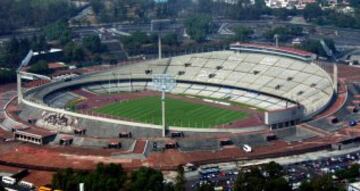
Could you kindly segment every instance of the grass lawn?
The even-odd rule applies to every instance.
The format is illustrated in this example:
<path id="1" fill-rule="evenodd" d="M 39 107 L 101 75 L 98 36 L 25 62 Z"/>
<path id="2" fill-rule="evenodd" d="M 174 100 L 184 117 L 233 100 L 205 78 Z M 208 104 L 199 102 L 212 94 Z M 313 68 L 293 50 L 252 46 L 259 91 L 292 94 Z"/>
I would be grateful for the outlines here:
<path id="1" fill-rule="evenodd" d="M 237 120 L 245 119 L 248 115 L 246 112 L 236 111 L 215 107 L 205 104 L 192 103 L 182 100 L 170 98 L 166 98 L 166 112 L 167 124 L 171 126 L 180 126 L 191 127 L 206 128 L 213 127 L 217 125 L 225 124 Z M 94 111 L 96 112 L 109 115 L 123 117 L 135 121 L 156 124 L 161 124 L 161 102 L 160 97 L 154 96 L 151 96 L 122 102 L 113 103 L 97 109 Z"/>

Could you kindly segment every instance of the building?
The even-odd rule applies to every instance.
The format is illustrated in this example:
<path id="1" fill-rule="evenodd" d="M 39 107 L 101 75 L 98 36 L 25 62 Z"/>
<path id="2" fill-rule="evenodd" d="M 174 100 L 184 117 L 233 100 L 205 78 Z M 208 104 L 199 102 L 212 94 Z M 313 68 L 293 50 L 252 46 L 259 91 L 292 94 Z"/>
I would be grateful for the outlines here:
<path id="1" fill-rule="evenodd" d="M 223 3 L 235 5 L 236 4 L 240 1 L 238 0 L 213 0 L 213 2 L 223 2 Z M 255 4 L 255 0 L 250 0 L 250 2 L 253 6 Z"/>
<path id="2" fill-rule="evenodd" d="M 42 145 L 46 144 L 54 140 L 56 133 L 54 132 L 49 131 L 36 128 L 30 128 L 20 130 L 16 130 L 14 133 L 14 139 L 20 141 L 27 142 L 35 144 Z"/>
<path id="3" fill-rule="evenodd" d="M 292 8 L 296 7 L 298 9 L 303 9 L 308 4 L 314 3 L 317 1 L 313 0 L 265 0 L 265 3 L 267 7 L 272 8 Z"/>
<path id="4" fill-rule="evenodd" d="M 360 182 L 353 182 L 355 183 L 350 183 L 347 190 L 350 191 L 360 191 Z"/>

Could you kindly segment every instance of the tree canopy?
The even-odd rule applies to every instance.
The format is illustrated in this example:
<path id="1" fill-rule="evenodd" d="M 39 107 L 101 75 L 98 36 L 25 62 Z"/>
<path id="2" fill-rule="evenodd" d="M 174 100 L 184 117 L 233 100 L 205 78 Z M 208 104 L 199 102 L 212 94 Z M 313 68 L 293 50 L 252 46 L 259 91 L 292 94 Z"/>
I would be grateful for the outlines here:
<path id="1" fill-rule="evenodd" d="M 162 174 L 160 171 L 150 168 L 146 167 L 142 167 L 137 170 L 133 171 L 130 176 L 128 186 L 128 190 L 139 191 L 162 191 L 164 187 L 163 182 L 164 179 Z"/>
<path id="2" fill-rule="evenodd" d="M 240 26 L 234 29 L 235 35 L 234 40 L 239 41 L 246 42 L 250 40 L 251 36 L 254 32 L 252 29 Z"/>
<path id="3" fill-rule="evenodd" d="M 100 36 L 95 35 L 91 35 L 83 38 L 82 42 L 82 46 L 88 50 L 92 53 L 99 53 L 103 51 L 104 49 L 103 44 L 102 46 L 101 41 L 99 37 Z"/>
<path id="4" fill-rule="evenodd" d="M 62 19 L 67 19 L 71 17 L 76 11 L 76 10 L 69 1 L 65 0 L 53 0 L 49 1 L 39 0 L 0 0 L 0 34 L 9 33 L 16 29 L 21 28 L 25 26 L 31 26 L 35 27 L 44 26 Z"/>
<path id="5" fill-rule="evenodd" d="M 71 31 L 68 26 L 68 24 L 64 21 L 59 21 L 45 26 L 43 30 L 45 35 L 48 40 L 53 41 L 57 41 L 61 44 L 63 45 L 71 41 Z"/>
<path id="6" fill-rule="evenodd" d="M 185 21 L 185 25 L 187 34 L 194 40 L 198 42 L 201 42 L 206 40 L 207 35 L 211 33 L 213 24 L 212 23 L 212 19 L 211 17 L 207 15 L 202 14 L 200 15 L 196 15 L 188 17 Z"/>
<path id="7" fill-rule="evenodd" d="M 324 175 L 326 176 L 321 176 L 313 178 L 309 181 L 304 181 L 301 185 L 299 189 L 301 191 L 345 191 L 343 188 L 333 181 L 330 175 Z"/>
<path id="8" fill-rule="evenodd" d="M 283 177 L 282 167 L 278 164 L 274 162 L 269 163 L 264 165 L 260 167 L 252 167 L 248 169 L 240 171 L 234 186 L 234 191 L 279 191 L 277 190 L 286 191 L 290 191 L 292 190 L 289 184 Z"/>
<path id="9" fill-rule="evenodd" d="M 46 61 L 42 60 L 41 60 L 37 62 L 36 63 L 31 65 L 28 71 L 32 73 L 41 74 L 47 75 L 48 74 L 52 73 L 52 70 L 48 67 L 48 63 Z"/>
<path id="10" fill-rule="evenodd" d="M 52 186 L 57 189 L 60 189 L 68 191 L 77 191 L 80 183 L 84 183 L 86 188 L 85 189 L 89 191 L 97 191 L 101 190 L 108 191 L 114 191 L 122 189 L 126 178 L 126 174 L 120 165 L 113 164 L 105 165 L 100 163 L 97 166 L 96 170 L 89 172 L 83 172 L 77 171 L 70 169 L 61 170 L 54 174 L 52 181 Z"/>

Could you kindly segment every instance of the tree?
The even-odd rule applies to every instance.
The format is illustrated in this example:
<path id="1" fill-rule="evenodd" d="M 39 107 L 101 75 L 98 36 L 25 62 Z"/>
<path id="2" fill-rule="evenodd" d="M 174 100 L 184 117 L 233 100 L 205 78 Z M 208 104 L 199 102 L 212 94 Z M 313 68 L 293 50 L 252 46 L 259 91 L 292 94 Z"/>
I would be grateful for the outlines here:
<path id="1" fill-rule="evenodd" d="M 310 21 L 314 20 L 316 18 L 320 17 L 322 14 L 322 10 L 320 6 L 316 3 L 310 3 L 312 4 L 307 4 L 304 9 L 303 11 L 303 15 L 305 19 L 305 20 Z"/>
<path id="2" fill-rule="evenodd" d="M 25 56 L 28 52 L 30 48 L 30 44 L 28 40 L 27 39 L 23 39 L 11 38 L 10 41 L 5 42 L 5 44 L 1 47 L 0 48 L 0 65 L 1 67 L 10 68 L 16 68 L 20 65 L 21 61 Z"/>
<path id="3" fill-rule="evenodd" d="M 163 189 L 163 176 L 161 172 L 157 170 L 150 168 L 146 167 L 142 167 L 137 170 L 133 171 L 130 176 L 128 187 L 129 190 L 136 191 L 162 191 Z"/>
<path id="4" fill-rule="evenodd" d="M 70 42 L 66 44 L 63 50 L 64 54 L 64 57 L 66 61 L 81 61 L 85 60 L 85 55 L 83 49 L 79 46 L 73 42 Z"/>
<path id="5" fill-rule="evenodd" d="M 35 0 L 18 0 L 14 1 L 10 0 L 0 0 L 0 23 L 1 25 L 0 30 L 0 34 L 11 33 L 15 29 L 26 27 L 41 27 L 46 25 L 63 19 L 66 20 L 71 17 L 76 10 L 72 3 L 70 3 L 66 0 L 55 0 L 51 1 Z"/>
<path id="6" fill-rule="evenodd" d="M 124 187 L 123 186 L 124 183 L 126 179 L 126 175 L 121 166 L 122 165 L 114 164 L 105 165 L 101 163 L 99 165 L 98 163 L 96 170 L 92 172 L 87 176 L 85 180 L 85 184 L 89 186 L 87 186 L 87 190 L 94 190 L 92 191 L 101 190 L 119 190 Z"/>
<path id="7" fill-rule="evenodd" d="M 132 32 L 131 36 L 127 37 L 123 37 L 121 40 L 124 45 L 128 48 L 133 48 L 137 49 L 141 47 L 143 45 L 147 44 L 151 42 L 151 40 L 147 34 L 143 32 L 138 31 L 133 33 Z"/>
<path id="8" fill-rule="evenodd" d="M 198 42 L 202 42 L 206 40 L 207 35 L 211 33 L 212 29 L 212 20 L 210 16 L 206 15 L 197 15 L 195 16 L 191 16 L 186 19 L 185 22 L 186 31 L 192 39 Z"/>
<path id="9" fill-rule="evenodd" d="M 264 190 L 265 180 L 260 170 L 256 167 L 253 167 L 248 170 L 250 171 L 240 171 L 240 172 L 234 185 L 234 190 L 237 191 L 260 191 Z"/>
<path id="10" fill-rule="evenodd" d="M 105 9 L 105 7 L 101 0 L 90 0 L 90 4 L 93 10 L 96 14 L 98 14 Z"/>
<path id="11" fill-rule="evenodd" d="M 44 74 L 46 75 L 52 73 L 52 70 L 48 67 L 48 63 L 46 61 L 42 60 L 41 60 L 36 63 L 31 65 L 28 71 L 32 73 L 40 74 Z"/>
<path id="12" fill-rule="evenodd" d="M 250 36 L 255 32 L 252 29 L 240 26 L 241 27 L 237 27 L 234 29 L 235 35 L 234 40 L 239 41 L 245 42 L 250 41 L 248 40 L 252 37 Z"/>
<path id="13" fill-rule="evenodd" d="M 281 8 L 277 8 L 279 9 L 272 9 L 271 11 L 272 15 L 273 15 L 282 20 L 287 20 L 289 16 L 293 16 L 298 14 L 298 11 L 295 9 Z"/>
<path id="14" fill-rule="evenodd" d="M 320 40 L 310 39 L 308 39 L 303 42 L 302 43 L 298 48 L 311 52 L 312 52 L 318 55 L 323 57 L 327 57 L 327 55 L 322 46 L 320 42 Z M 329 48 L 329 49 L 333 51 L 333 53 L 336 53 L 336 49 L 334 41 L 331 39 L 324 39 L 324 40 L 326 44 Z"/>
<path id="15" fill-rule="evenodd" d="M 170 46 L 178 46 L 180 43 L 178 37 L 179 36 L 175 33 L 167 33 L 162 39 L 162 43 L 163 43 Z"/>
<path id="16" fill-rule="evenodd" d="M 282 177 L 277 177 L 279 178 L 273 178 L 265 184 L 265 191 L 292 191 L 292 189 L 287 181 Z"/>
<path id="17" fill-rule="evenodd" d="M 278 35 L 279 39 L 279 41 L 285 42 L 285 41 L 289 40 L 292 35 L 291 34 L 288 28 L 284 27 L 280 26 L 282 27 L 276 27 L 271 29 L 267 31 L 263 34 L 266 39 L 270 41 L 272 41 L 273 40 L 275 35 Z"/>
<path id="18" fill-rule="evenodd" d="M 85 36 L 87 37 L 83 38 L 82 43 L 83 47 L 90 51 L 90 52 L 94 53 L 98 53 L 102 51 L 103 51 L 103 49 L 100 38 L 98 38 L 100 37 L 96 35 L 92 35 L 90 36 Z"/>
<path id="19" fill-rule="evenodd" d="M 283 175 L 282 167 L 278 164 L 274 162 L 270 162 L 259 167 L 252 167 L 246 170 L 241 170 L 234 185 L 234 190 L 237 191 L 280 191 L 278 190 L 285 191 L 291 191 L 291 188 L 288 182 L 282 177 Z"/>
<path id="20" fill-rule="evenodd" d="M 34 35 L 31 40 L 31 49 L 34 51 L 48 51 L 49 49 L 49 45 L 47 43 L 46 39 L 44 35 L 36 36 Z"/>
<path id="21" fill-rule="evenodd" d="M 278 178 L 282 176 L 283 176 L 282 167 L 282 166 L 277 163 L 273 161 L 269 162 L 271 163 L 268 163 L 263 166 L 263 170 L 267 173 L 269 177 L 274 178 Z"/>
<path id="22" fill-rule="evenodd" d="M 43 30 L 43 31 L 45 35 L 48 40 L 53 40 L 58 41 L 63 45 L 71 41 L 71 31 L 68 25 L 65 21 L 59 21 L 52 24 L 46 26 Z"/>
<path id="23" fill-rule="evenodd" d="M 207 184 L 203 184 L 199 186 L 196 190 L 197 191 L 214 191 L 214 187 L 210 184 L 206 183 Z"/>
<path id="24" fill-rule="evenodd" d="M 126 179 L 126 175 L 121 166 L 116 164 L 105 165 L 101 163 L 97 165 L 96 170 L 89 172 L 84 172 L 78 171 L 71 169 L 60 170 L 56 172 L 53 176 L 52 183 L 52 187 L 68 191 L 78 191 L 78 187 L 79 183 L 84 183 L 87 191 L 97 191 L 101 190 L 108 191 L 114 191 L 123 189 L 123 186 Z"/>
<path id="25" fill-rule="evenodd" d="M 15 70 L 9 69 L 0 69 L 0 84 L 4 84 L 14 82 L 16 81 L 16 74 Z"/>
<path id="26" fill-rule="evenodd" d="M 341 191 L 345 189 L 343 189 L 333 181 L 330 175 L 324 175 L 326 176 L 316 177 L 314 178 L 307 182 L 308 181 L 303 182 L 300 187 L 299 190 L 302 191 Z"/>
<path id="27" fill-rule="evenodd" d="M 184 174 L 184 169 L 180 164 L 177 169 L 177 172 L 178 174 L 176 178 L 175 189 L 175 191 L 185 191 L 186 187 L 185 189 L 186 180 Z"/>
<path id="28" fill-rule="evenodd" d="M 297 37 L 303 35 L 303 28 L 299 26 L 293 25 L 285 26 L 287 27 L 281 26 L 273 28 L 272 28 L 266 31 L 265 32 L 263 35 L 266 39 L 271 41 L 273 40 L 275 35 L 278 35 L 279 39 L 279 41 L 285 42 L 294 37 Z"/>
<path id="29" fill-rule="evenodd" d="M 360 168 L 359 170 L 360 166 L 359 164 L 355 164 L 350 167 L 350 168 L 337 171 L 336 171 L 335 175 L 341 180 L 347 179 L 348 180 L 353 180 L 358 177 L 359 177 L 360 173 Z"/>
<path id="30" fill-rule="evenodd" d="M 359 8 L 360 6 L 360 0 L 349 0 L 350 6 L 352 7 Z"/>

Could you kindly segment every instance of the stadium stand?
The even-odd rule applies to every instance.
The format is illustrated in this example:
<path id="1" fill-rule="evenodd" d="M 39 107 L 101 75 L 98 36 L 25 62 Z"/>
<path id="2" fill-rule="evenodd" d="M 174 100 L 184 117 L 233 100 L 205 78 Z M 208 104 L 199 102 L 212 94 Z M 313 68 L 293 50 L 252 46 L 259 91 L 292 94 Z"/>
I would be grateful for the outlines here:
<path id="1" fill-rule="evenodd" d="M 303 119 L 308 119 L 322 111 L 331 102 L 333 95 L 333 81 L 327 72 L 310 60 L 312 54 L 290 49 L 276 49 L 264 47 L 252 47 L 255 51 L 249 47 L 240 51 L 235 50 L 201 53 L 179 56 L 168 59 L 144 61 L 115 68 L 109 71 L 80 76 L 68 81 L 54 82 L 26 92 L 26 99 L 49 105 L 45 97 L 53 96 L 64 88 L 80 86 L 91 92 L 102 94 L 152 89 L 151 79 L 153 74 L 167 73 L 176 77 L 177 86 L 172 93 L 183 94 L 228 100 L 249 105 L 269 111 L 287 110 L 288 108 L 303 107 Z"/>

